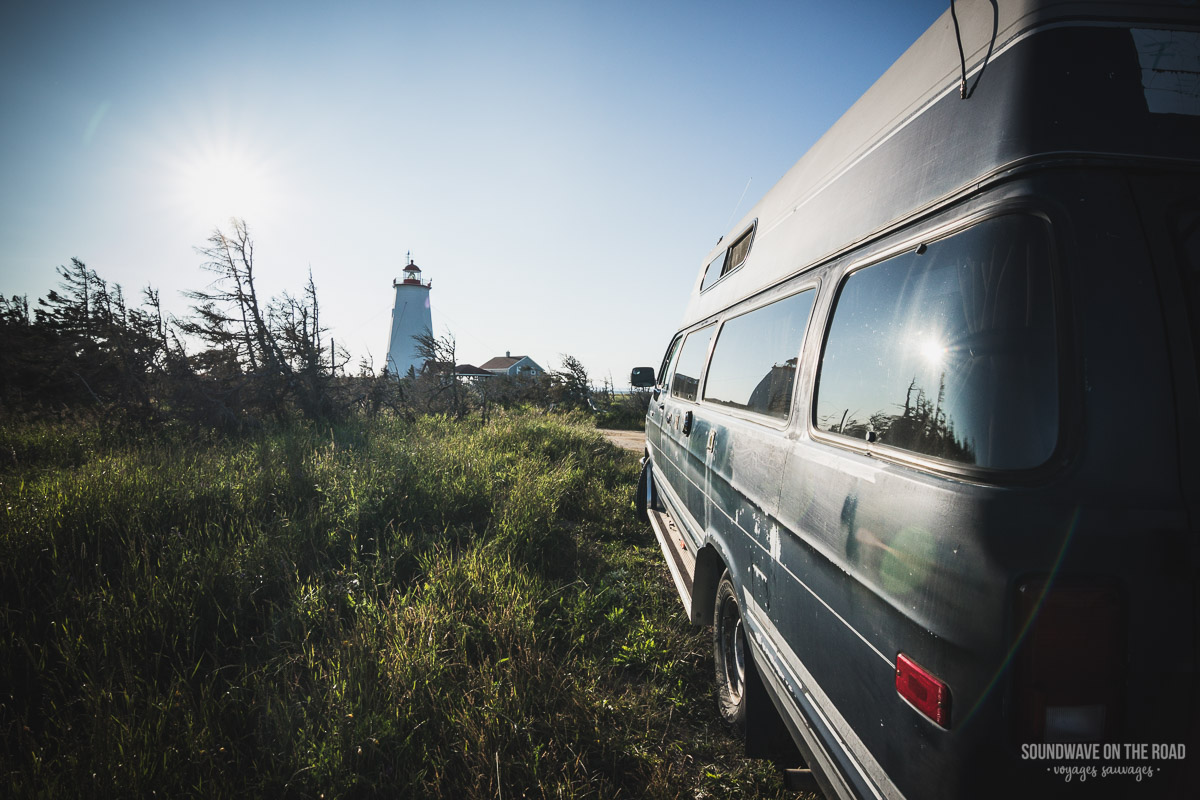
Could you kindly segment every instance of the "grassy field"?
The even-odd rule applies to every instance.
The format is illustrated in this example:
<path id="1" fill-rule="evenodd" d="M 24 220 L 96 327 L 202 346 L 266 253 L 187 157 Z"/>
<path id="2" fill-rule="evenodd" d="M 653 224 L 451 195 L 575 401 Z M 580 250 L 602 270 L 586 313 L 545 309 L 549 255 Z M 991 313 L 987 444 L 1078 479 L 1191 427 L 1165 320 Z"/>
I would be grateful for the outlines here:
<path id="1" fill-rule="evenodd" d="M 131 439 L 97 428 L 42 426 L 0 430 L 0 781 L 14 797 L 224 796 L 514 798 L 787 796 L 769 764 L 744 760 L 714 717 L 707 633 L 687 627 L 649 527 L 629 509 L 637 458 L 608 444 L 585 420 L 526 413 L 456 423 L 442 419 L 357 421 L 334 427 L 297 426 L 243 439 L 201 441 L 167 432 Z"/>

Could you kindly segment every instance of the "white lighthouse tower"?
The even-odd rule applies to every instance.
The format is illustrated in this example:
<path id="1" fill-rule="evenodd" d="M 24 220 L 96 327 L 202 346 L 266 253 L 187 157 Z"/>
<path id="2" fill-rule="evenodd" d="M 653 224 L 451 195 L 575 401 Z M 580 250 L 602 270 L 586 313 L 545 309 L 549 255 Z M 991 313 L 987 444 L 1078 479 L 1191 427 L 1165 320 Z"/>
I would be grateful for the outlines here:
<path id="1" fill-rule="evenodd" d="M 411 369 L 419 373 L 424 366 L 416 351 L 414 336 L 432 333 L 430 295 L 431 281 L 422 284 L 420 268 L 414 264 L 409 252 L 408 263 L 403 270 L 404 278 L 393 280 L 395 296 L 386 368 L 389 372 L 401 377 L 406 376 Z"/>

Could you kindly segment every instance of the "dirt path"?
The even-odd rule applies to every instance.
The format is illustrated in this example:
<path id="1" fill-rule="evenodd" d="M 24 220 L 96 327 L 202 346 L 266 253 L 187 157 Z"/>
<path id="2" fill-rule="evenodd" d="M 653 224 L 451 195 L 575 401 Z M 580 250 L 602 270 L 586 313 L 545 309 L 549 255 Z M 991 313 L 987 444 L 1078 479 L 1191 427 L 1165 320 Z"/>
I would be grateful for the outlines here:
<path id="1" fill-rule="evenodd" d="M 611 430 L 600 429 L 601 431 L 611 442 L 619 447 L 640 453 L 644 451 L 645 447 L 645 431 Z"/>

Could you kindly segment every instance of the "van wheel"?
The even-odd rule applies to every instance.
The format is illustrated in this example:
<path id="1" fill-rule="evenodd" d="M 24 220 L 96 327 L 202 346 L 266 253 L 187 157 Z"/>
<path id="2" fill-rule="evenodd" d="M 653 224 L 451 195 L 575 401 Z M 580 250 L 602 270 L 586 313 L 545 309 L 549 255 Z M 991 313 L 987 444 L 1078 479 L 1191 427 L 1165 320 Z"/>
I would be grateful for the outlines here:
<path id="1" fill-rule="evenodd" d="M 647 457 L 641 472 L 637 486 L 634 499 L 637 512 L 639 517 L 644 517 L 647 515 L 648 501 L 648 496 L 651 489 L 651 463 Z"/>
<path id="2" fill-rule="evenodd" d="M 746 649 L 741 614 L 736 591 L 727 570 L 723 575 L 717 588 L 714 612 L 713 635 L 714 657 L 719 711 L 723 721 L 739 733 L 744 732 L 746 712 L 745 689 Z"/>

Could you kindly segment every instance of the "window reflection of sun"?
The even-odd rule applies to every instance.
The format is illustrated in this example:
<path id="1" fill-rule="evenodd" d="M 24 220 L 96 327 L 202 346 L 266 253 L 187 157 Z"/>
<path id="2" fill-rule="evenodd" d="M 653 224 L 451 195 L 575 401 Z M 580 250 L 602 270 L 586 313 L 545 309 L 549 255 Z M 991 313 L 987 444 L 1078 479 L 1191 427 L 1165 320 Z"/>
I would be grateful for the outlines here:
<path id="1" fill-rule="evenodd" d="M 946 354 L 946 347 L 938 338 L 932 337 L 928 337 L 919 344 L 919 350 L 922 357 L 932 366 L 937 366 L 941 364 Z"/>

